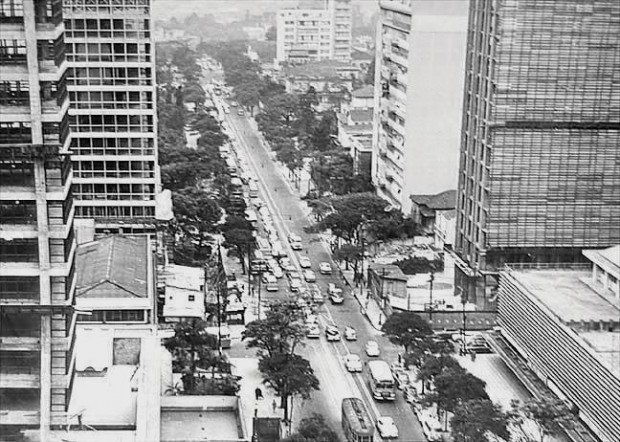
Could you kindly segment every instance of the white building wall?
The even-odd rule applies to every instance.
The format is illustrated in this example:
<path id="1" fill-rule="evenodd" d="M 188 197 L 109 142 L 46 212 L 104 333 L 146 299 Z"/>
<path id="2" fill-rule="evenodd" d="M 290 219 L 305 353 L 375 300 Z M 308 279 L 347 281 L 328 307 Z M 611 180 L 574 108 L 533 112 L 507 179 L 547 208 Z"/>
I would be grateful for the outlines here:
<path id="1" fill-rule="evenodd" d="M 468 0 L 444 1 L 418 1 L 410 3 L 394 0 L 380 2 L 381 12 L 377 33 L 375 89 L 375 125 L 373 145 L 373 181 L 380 195 L 406 213 L 411 211 L 410 194 L 434 194 L 456 187 L 457 181 L 464 80 L 468 8 Z M 383 93 L 387 83 L 388 93 Z M 391 82 L 401 85 L 396 87 Z"/>

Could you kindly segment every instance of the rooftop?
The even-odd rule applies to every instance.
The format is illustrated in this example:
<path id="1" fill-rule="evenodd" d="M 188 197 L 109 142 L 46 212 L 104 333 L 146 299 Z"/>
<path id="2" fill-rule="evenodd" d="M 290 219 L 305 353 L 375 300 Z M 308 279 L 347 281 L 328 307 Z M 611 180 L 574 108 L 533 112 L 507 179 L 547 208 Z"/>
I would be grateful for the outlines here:
<path id="1" fill-rule="evenodd" d="M 368 85 L 358 89 L 357 89 L 352 92 L 352 96 L 358 98 L 374 98 L 374 88 L 372 85 Z"/>
<path id="2" fill-rule="evenodd" d="M 76 292 L 76 298 L 149 298 L 148 273 L 148 255 L 149 251 L 148 237 L 144 235 L 129 236 L 113 235 L 102 239 L 87 243 L 78 246 L 76 261 L 76 273 L 77 277 Z"/>
<path id="3" fill-rule="evenodd" d="M 287 77 L 308 78 L 339 78 L 338 73 L 338 69 L 349 68 L 349 67 L 346 63 L 328 60 L 329 61 L 320 61 L 297 66 L 290 66 L 284 69 Z"/>
<path id="4" fill-rule="evenodd" d="M 368 52 L 355 49 L 353 49 L 351 55 L 352 59 L 355 60 L 366 60 L 371 61 L 374 57 L 374 55 Z"/>
<path id="5" fill-rule="evenodd" d="M 591 261 L 596 264 L 609 274 L 613 275 L 616 279 L 620 279 L 620 245 L 616 245 L 602 250 L 586 250 L 582 253 Z"/>
<path id="6" fill-rule="evenodd" d="M 439 210 L 451 210 L 456 208 L 456 190 L 448 190 L 435 195 L 410 195 L 410 199 L 418 206 L 425 206 L 430 209 Z"/>
<path id="7" fill-rule="evenodd" d="M 512 275 L 527 288 L 528 292 L 546 307 L 552 315 L 579 335 L 597 355 L 601 361 L 608 363 L 619 360 L 620 355 L 620 332 L 617 325 L 620 320 L 620 305 L 612 298 L 603 297 L 591 287 L 591 271 L 587 270 L 554 269 L 544 270 L 532 269 L 511 271 Z M 615 332 L 600 330 L 601 323 L 616 323 Z M 594 324 L 595 330 L 588 330 L 587 326 Z"/>
<path id="8" fill-rule="evenodd" d="M 197 267 L 192 267 L 170 264 L 165 267 L 164 274 L 167 286 L 192 290 L 201 290 L 201 288 L 204 284 L 204 269 Z"/>

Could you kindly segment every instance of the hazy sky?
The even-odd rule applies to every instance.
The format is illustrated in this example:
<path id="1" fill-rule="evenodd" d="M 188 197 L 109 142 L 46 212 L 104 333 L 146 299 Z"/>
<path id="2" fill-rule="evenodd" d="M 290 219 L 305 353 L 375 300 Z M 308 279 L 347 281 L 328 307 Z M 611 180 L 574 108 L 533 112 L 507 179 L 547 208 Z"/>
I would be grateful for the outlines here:
<path id="1" fill-rule="evenodd" d="M 297 4 L 297 0 L 153 0 L 153 15 L 156 20 L 165 20 L 175 16 L 179 18 L 183 17 L 195 12 L 199 15 L 211 13 L 216 14 L 227 13 L 234 14 L 236 18 L 242 19 L 245 15 L 245 11 L 248 10 L 254 14 L 285 8 L 295 7 Z M 353 4 L 357 4 L 361 5 L 364 14 L 367 10 L 369 14 L 376 6 L 379 0 L 353 0 Z M 318 4 L 322 0 L 317 0 Z"/>

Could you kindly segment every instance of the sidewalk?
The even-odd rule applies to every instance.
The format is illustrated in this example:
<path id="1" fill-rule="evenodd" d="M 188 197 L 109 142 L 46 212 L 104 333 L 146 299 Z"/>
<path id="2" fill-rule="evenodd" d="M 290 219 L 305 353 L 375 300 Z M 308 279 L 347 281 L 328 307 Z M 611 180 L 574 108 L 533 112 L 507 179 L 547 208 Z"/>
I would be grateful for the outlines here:
<path id="1" fill-rule="evenodd" d="M 353 295 L 360 305 L 362 313 L 366 316 L 370 323 L 376 330 L 381 331 L 382 326 L 386 319 L 386 315 L 382 310 L 380 306 L 368 293 L 364 286 L 356 285 L 352 282 L 354 273 L 353 270 L 345 270 L 341 272 L 346 285 L 350 287 L 352 296 Z"/>
<path id="2" fill-rule="evenodd" d="M 258 369 L 258 358 L 231 358 L 232 370 L 233 374 L 241 376 L 240 389 L 237 394 L 241 401 L 244 411 L 245 424 L 248 434 L 252 434 L 254 416 L 266 418 L 278 418 L 282 420 L 284 418 L 283 411 L 280 407 L 280 397 L 276 396 L 273 391 L 264 384 L 262 376 Z M 293 416 L 299 416 L 300 411 L 301 401 L 293 401 Z M 256 400 L 256 396 L 255 391 L 258 387 L 262 391 L 263 399 Z M 286 435 L 289 428 L 282 424 L 282 435 Z M 275 410 L 273 406 L 274 400 L 276 405 Z"/>

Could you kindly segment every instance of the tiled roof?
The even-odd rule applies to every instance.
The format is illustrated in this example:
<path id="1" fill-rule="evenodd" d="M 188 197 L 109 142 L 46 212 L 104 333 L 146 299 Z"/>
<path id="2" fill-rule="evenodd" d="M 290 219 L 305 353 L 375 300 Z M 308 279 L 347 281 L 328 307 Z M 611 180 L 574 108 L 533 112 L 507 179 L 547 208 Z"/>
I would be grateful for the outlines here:
<path id="1" fill-rule="evenodd" d="M 352 92 L 352 96 L 354 97 L 361 98 L 373 98 L 374 96 L 374 88 L 372 85 L 368 85 L 358 89 L 357 89 Z"/>
<path id="2" fill-rule="evenodd" d="M 417 206 L 425 206 L 430 209 L 439 210 L 450 210 L 456 208 L 456 190 L 448 190 L 435 195 L 411 195 L 410 198 Z"/>
<path id="3" fill-rule="evenodd" d="M 133 236 L 114 235 L 78 246 L 76 261 L 76 274 L 77 278 L 76 297 L 95 298 L 99 297 L 112 298 L 148 298 L 148 256 L 148 237 L 139 235 Z"/>

